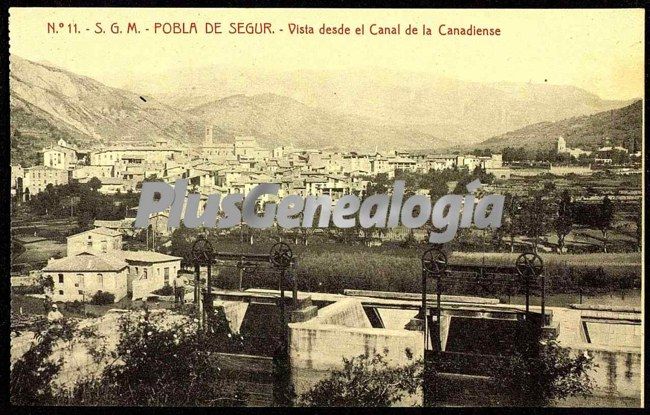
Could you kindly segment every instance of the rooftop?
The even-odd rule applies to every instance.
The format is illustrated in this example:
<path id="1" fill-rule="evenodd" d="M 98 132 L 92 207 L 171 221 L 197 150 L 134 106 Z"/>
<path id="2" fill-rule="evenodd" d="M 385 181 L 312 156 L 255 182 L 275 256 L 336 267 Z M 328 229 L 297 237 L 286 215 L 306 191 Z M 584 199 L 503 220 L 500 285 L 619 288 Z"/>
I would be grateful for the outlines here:
<path id="1" fill-rule="evenodd" d="M 93 271 L 109 271 L 116 272 L 120 271 L 129 265 L 125 262 L 116 258 L 112 254 L 97 254 L 84 252 L 75 256 L 71 256 L 59 259 L 50 260 L 47 265 L 43 270 L 45 272 L 59 271 L 66 272 L 73 272 L 78 271 L 82 272 Z"/>
<path id="2" fill-rule="evenodd" d="M 130 251 L 114 250 L 109 254 L 123 261 L 130 262 L 128 261 L 143 262 L 154 263 L 174 261 L 183 259 L 180 257 L 172 256 L 153 251 Z"/>
<path id="3" fill-rule="evenodd" d="M 118 236 L 122 234 L 116 230 L 110 229 L 102 226 L 79 233 L 69 236 L 68 239 L 89 233 L 94 233 L 109 236 Z"/>

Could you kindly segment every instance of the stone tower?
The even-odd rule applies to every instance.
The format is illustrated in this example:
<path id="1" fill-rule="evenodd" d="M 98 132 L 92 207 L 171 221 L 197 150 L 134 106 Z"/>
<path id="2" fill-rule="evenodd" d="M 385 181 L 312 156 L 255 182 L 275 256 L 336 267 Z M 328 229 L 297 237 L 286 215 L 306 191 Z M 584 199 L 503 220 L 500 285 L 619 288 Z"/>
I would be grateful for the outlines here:
<path id="1" fill-rule="evenodd" d="M 206 146 L 212 146 L 213 144 L 213 126 L 210 125 L 205 127 L 205 135 L 203 145 Z"/>
<path id="2" fill-rule="evenodd" d="M 560 153 L 566 152 L 566 143 L 565 139 L 561 136 L 560 136 L 557 141 L 557 152 Z"/>

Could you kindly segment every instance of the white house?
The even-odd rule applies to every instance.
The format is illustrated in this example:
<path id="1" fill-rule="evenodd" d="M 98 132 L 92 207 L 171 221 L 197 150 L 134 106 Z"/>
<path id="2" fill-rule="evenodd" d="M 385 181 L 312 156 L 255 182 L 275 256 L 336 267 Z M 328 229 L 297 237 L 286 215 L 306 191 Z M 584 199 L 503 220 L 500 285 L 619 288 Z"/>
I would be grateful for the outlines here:
<path id="1" fill-rule="evenodd" d="M 73 256 L 83 252 L 102 253 L 108 253 L 109 251 L 122 250 L 122 233 L 116 230 L 110 229 L 104 227 L 100 227 L 73 235 L 67 237 L 67 256 Z"/>
<path id="2" fill-rule="evenodd" d="M 129 274 L 128 283 L 128 291 L 132 292 L 132 299 L 140 299 L 147 296 L 150 293 L 167 285 L 171 285 L 178 272 L 181 268 L 181 258 L 152 251 L 124 251 L 118 250 L 110 253 L 111 256 L 124 262 L 128 265 Z"/>
<path id="3" fill-rule="evenodd" d="M 84 253 L 59 259 L 51 259 L 42 271 L 42 275 L 51 277 L 54 283 L 52 301 L 75 301 L 88 302 L 99 291 L 111 293 L 115 296 L 115 303 L 127 296 L 128 286 L 128 266 L 126 262 L 107 254 Z"/>

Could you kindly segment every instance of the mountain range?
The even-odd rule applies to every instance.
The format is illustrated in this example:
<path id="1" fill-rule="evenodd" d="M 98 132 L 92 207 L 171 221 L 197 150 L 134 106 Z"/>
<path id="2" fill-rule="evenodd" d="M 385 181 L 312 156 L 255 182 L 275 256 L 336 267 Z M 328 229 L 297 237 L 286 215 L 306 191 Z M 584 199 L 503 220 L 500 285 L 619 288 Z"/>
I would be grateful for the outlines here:
<path id="1" fill-rule="evenodd" d="M 574 117 L 555 122 L 545 122 L 533 124 L 489 139 L 473 146 L 475 148 L 489 148 L 493 150 L 501 150 L 506 147 L 523 147 L 529 150 L 546 149 L 555 147 L 559 136 L 565 137 L 568 147 L 589 150 L 593 150 L 603 145 L 607 138 L 612 145 L 622 146 L 633 152 L 641 150 L 642 138 L 642 122 L 643 110 L 642 101 L 638 100 L 630 105 L 620 108 L 586 116 Z"/>
<path id="2" fill-rule="evenodd" d="M 201 142 L 205 125 L 214 125 L 220 140 L 232 142 L 234 135 L 254 135 L 262 146 L 270 147 L 280 144 L 292 144 L 298 147 L 347 150 L 426 149 L 448 148 L 460 143 L 470 145 L 533 124 L 592 114 L 629 105 L 628 101 L 607 101 L 576 87 L 539 84 L 484 84 L 431 77 L 427 74 L 371 73 L 360 71 L 286 73 L 282 74 L 254 74 L 196 69 L 185 74 L 179 72 L 177 81 L 154 75 L 149 82 L 133 78 L 133 84 L 117 88 L 49 64 L 34 62 L 12 55 L 10 65 L 10 91 L 13 163 L 33 156 L 37 149 L 61 137 L 88 148 L 120 142 L 151 142 L 162 138 L 174 144 Z"/>
<path id="3" fill-rule="evenodd" d="M 448 78 L 420 72 L 402 72 L 386 69 L 268 72 L 257 69 L 227 69 L 209 66 L 150 75 L 145 78 L 132 77 L 124 87 L 130 90 L 143 90 L 177 108 L 187 109 L 233 95 L 254 95 L 270 93 L 292 98 L 310 107 L 349 116 L 360 116 L 382 126 L 406 126 L 445 141 L 475 143 L 535 123 L 545 121 L 550 122 L 622 107 L 633 102 L 604 100 L 580 88 L 546 83 L 480 83 Z"/>

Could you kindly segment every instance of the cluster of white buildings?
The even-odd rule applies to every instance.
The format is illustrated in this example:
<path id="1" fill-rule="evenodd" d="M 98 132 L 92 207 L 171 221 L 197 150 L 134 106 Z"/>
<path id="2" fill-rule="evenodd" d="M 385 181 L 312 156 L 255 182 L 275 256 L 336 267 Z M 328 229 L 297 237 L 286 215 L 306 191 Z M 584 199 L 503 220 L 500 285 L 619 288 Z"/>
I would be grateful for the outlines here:
<path id="1" fill-rule="evenodd" d="M 496 171 L 502 167 L 501 154 L 485 157 L 451 154 L 444 155 L 418 154 L 397 151 L 347 152 L 296 149 L 288 146 L 266 149 L 261 147 L 253 137 L 236 137 L 232 143 L 215 143 L 213 127 L 207 126 L 201 147 L 173 147 L 162 141 L 146 146 L 112 146 L 93 151 L 82 151 L 60 139 L 57 145 L 43 149 L 43 165 L 31 167 L 12 166 L 12 194 L 22 202 L 43 191 L 49 184 L 60 185 L 75 180 L 84 183 L 96 177 L 101 183 L 100 192 L 107 194 L 123 193 L 136 190 L 139 183 L 152 177 L 171 183 L 180 178 L 187 179 L 194 190 L 203 193 L 219 193 L 246 192 L 260 182 L 281 182 L 284 193 L 307 195 L 329 194 L 333 197 L 351 193 L 362 193 L 367 185 L 367 177 L 385 173 L 391 179 L 397 170 L 420 172 L 457 168 L 473 169 L 477 166 Z"/>
<path id="2" fill-rule="evenodd" d="M 620 146 L 613 146 L 610 139 L 606 137 L 603 141 L 603 145 L 595 151 L 590 151 L 579 148 L 573 148 L 567 147 L 566 141 L 561 135 L 557 141 L 556 149 L 558 154 L 568 154 L 577 159 L 583 156 L 589 156 L 594 155 L 594 162 L 598 164 L 612 164 L 612 156 L 616 153 L 620 153 L 632 156 L 640 159 L 641 155 L 641 151 L 631 154 L 627 148 Z"/>
<path id="3" fill-rule="evenodd" d="M 43 276 L 51 278 L 54 283 L 52 291 L 52 300 L 66 302 L 76 301 L 89 302 L 98 291 L 114 294 L 114 301 L 118 302 L 131 293 L 133 299 L 145 298 L 154 291 L 172 283 L 181 267 L 181 258 L 151 251 L 128 251 L 122 249 L 122 232 L 104 227 L 97 227 L 90 230 L 67 237 L 67 256 L 59 259 L 50 259 L 41 272 Z"/>

